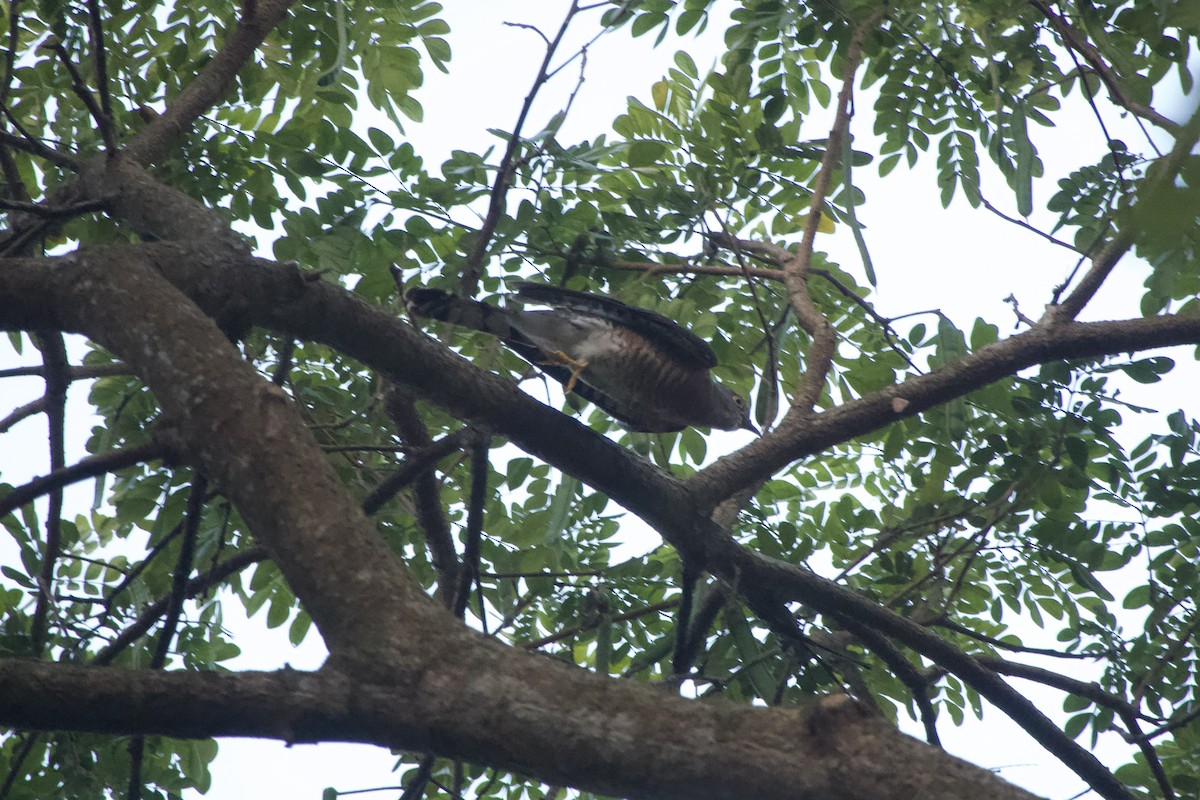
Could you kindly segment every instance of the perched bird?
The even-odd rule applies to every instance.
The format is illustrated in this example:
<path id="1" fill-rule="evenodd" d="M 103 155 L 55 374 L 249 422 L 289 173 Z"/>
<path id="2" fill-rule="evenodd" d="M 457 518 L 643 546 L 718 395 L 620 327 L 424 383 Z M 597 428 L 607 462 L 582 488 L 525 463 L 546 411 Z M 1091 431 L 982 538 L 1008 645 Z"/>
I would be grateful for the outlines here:
<path id="1" fill-rule="evenodd" d="M 513 350 L 563 384 L 567 393 L 573 392 L 598 406 L 632 431 L 670 432 L 693 426 L 755 430 L 744 399 L 713 381 L 709 371 L 717 365 L 717 358 L 706 342 L 667 317 L 605 297 L 541 284 L 524 282 L 516 284 L 516 302 L 550 306 L 549 310 L 502 308 L 478 301 L 461 298 L 438 289 L 414 288 L 406 293 L 406 305 L 412 316 L 431 318 L 495 335 Z"/>

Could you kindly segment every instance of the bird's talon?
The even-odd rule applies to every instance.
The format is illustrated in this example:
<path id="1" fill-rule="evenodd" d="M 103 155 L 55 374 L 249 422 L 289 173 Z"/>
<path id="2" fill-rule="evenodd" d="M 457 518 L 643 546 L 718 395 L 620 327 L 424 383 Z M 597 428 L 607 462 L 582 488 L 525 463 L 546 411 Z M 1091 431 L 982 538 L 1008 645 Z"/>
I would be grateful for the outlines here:
<path id="1" fill-rule="evenodd" d="M 582 372 L 587 367 L 588 362 L 584 360 L 577 360 L 569 356 L 560 349 L 553 354 L 560 364 L 572 367 L 571 374 L 565 388 L 565 394 L 570 394 L 574 389 Z"/>

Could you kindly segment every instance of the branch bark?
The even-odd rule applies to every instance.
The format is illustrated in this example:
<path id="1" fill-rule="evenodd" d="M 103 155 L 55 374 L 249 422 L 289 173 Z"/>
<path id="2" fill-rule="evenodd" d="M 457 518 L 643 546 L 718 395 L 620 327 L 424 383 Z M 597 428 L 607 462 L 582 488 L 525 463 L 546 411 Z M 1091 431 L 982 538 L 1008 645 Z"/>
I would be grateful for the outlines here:
<path id="1" fill-rule="evenodd" d="M 678 800 L 760 797 L 801 800 L 836 797 L 852 800 L 963 800 L 980 797 L 1015 800 L 1034 797 L 990 774 L 897 732 L 878 718 L 865 716 L 846 698 L 830 698 L 805 709 L 767 709 L 683 700 L 630 682 L 604 681 L 552 661 L 524 655 L 507 655 L 495 648 L 496 661 L 519 661 L 527 668 L 515 672 L 496 663 L 449 664 L 423 688 L 398 681 L 363 683 L 335 670 L 231 673 L 157 672 L 80 667 L 11 660 L 0 663 L 0 723 L 35 729 L 68 729 L 122 734 L 137 729 L 176 737 L 253 736 L 290 742 L 353 741 L 399 749 L 426 751 L 531 773 L 542 779 L 609 795 Z M 577 697 L 562 698 L 560 684 L 581 691 Z M 530 689 L 549 691 L 542 698 Z"/>

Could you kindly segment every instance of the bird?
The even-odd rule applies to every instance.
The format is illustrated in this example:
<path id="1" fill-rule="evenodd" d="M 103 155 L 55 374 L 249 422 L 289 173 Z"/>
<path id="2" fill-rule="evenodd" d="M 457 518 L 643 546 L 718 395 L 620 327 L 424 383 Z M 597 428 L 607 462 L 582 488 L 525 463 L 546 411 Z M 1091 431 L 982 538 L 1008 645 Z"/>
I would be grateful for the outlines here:
<path id="1" fill-rule="evenodd" d="M 656 433 L 675 432 L 691 426 L 759 432 L 750 419 L 745 399 L 714 381 L 709 371 L 719 363 L 709 344 L 673 320 L 650 310 L 625 304 L 610 297 L 531 282 L 514 283 L 516 303 L 549 306 L 548 310 L 501 307 L 431 288 L 410 288 L 404 296 L 410 316 L 433 319 L 494 335 L 515 352 L 563 384 L 566 394 L 574 393 L 597 406 L 630 430 Z"/>

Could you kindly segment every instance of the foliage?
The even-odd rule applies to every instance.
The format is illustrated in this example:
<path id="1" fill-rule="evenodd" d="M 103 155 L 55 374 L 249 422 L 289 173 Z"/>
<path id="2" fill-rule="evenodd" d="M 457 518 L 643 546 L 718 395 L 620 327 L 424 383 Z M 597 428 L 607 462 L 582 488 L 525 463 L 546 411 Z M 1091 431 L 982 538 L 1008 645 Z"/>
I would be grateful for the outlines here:
<path id="1" fill-rule="evenodd" d="M 458 151 L 431 168 L 404 135 L 424 120 L 423 73 L 452 67 L 453 36 L 437 2 L 406 1 L 294 7 L 241 70 L 232 89 L 154 165 L 153 176 L 215 210 L 259 253 L 319 272 L 371 302 L 399 310 L 393 281 L 468 290 L 490 300 L 516 275 L 605 293 L 678 319 L 714 346 L 720 382 L 753 399 L 760 424 L 778 424 L 814 374 L 813 340 L 782 277 L 815 211 L 824 230 L 863 237 L 855 209 L 871 202 L 854 178 L 868 171 L 903 186 L 910 166 L 931 162 L 940 203 L 1011 207 L 1086 260 L 1124 240 L 1150 263 L 1142 314 L 1197 312 L 1200 157 L 1170 152 L 1196 129 L 1161 117 L 1154 103 L 1174 80 L 1190 90 L 1200 18 L 1192 3 L 1089 3 L 1070 8 L 1005 0 L 900 3 L 745 0 L 732 9 L 719 66 L 707 72 L 683 49 L 668 72 L 636 87 L 610 132 L 568 142 L 560 133 L 571 110 L 498 136 L 489 152 Z M 1146 411 L 1122 400 L 1122 386 L 1160 381 L 1176 366 L 1170 357 L 1053 358 L 821 448 L 763 481 L 729 530 L 742 546 L 831 578 L 981 660 L 1056 651 L 1035 663 L 1071 678 L 1082 659 L 1107 701 L 1076 686 L 1064 695 L 1065 735 L 1089 746 L 1110 730 L 1150 738 L 1114 772 L 1135 797 L 1196 792 L 1200 426 L 1193 409 L 1169 410 L 1159 431 L 1132 442 L 1121 426 Z M 1 653 L 149 668 L 162 632 L 150 625 L 125 638 L 173 589 L 182 567 L 201 578 L 241 555 L 254 566 L 215 579 L 184 606 L 167 662 L 176 669 L 215 670 L 239 651 L 223 624 L 222 603 L 238 603 L 301 642 L 312 622 L 229 501 L 185 465 L 145 461 L 97 478 L 93 506 L 64 513 L 56 555 L 48 556 L 46 509 L 28 503 L 2 519 L 17 554 L 3 568 Z M 487 467 L 479 588 L 468 614 L 487 634 L 609 676 L 670 682 L 682 564 L 673 547 L 614 559 L 636 526 L 608 497 L 525 453 L 496 446 Z M 904 671 L 828 614 L 788 605 L 787 624 L 761 616 L 733 582 L 702 579 L 695 607 L 713 604 L 689 678 L 696 694 L 776 706 L 847 690 L 892 718 L 982 715 L 979 690 L 903 649 Z M 364 498 L 427 440 L 463 429 L 462 419 L 421 403 L 418 430 L 395 423 L 384 380 L 329 346 L 253 329 L 238 342 L 248 363 L 286 390 L 348 488 Z M 1008 320 L 979 318 L 962 328 L 940 311 L 916 322 L 884 317 L 873 270 L 809 251 L 807 291 L 837 338 L 813 413 L 829 412 L 929 372 L 946 371 L 999 341 Z M 218 54 L 241 12 L 231 4 L 140 4 L 105 6 L 102 16 L 113 127 L 122 140 L 138 136 Z M 9 6 L 9 68 L 3 96 L 11 128 L 81 162 L 106 148 L 102 133 L 64 63 L 96 81 L 95 47 L 83 5 Z M 7 736 L 0 751 L 9 797 L 105 797 L 124 787 L 131 773 L 128 739 L 68 733 Z M 96 455 L 149 442 L 163 415 L 155 397 L 106 350 L 92 345 L 82 366 L 118 369 L 91 382 L 89 401 L 100 420 L 86 446 Z M 569 22 L 615 38 L 684 36 L 724 21 L 711 1 L 637 0 L 576 13 Z M 683 479 L 712 463 L 719 446 L 703 432 L 634 434 L 531 377 L 524 386 Z M 1045 164 L 1038 136 L 1087 102 L 1103 122 L 1130 113 L 1157 136 L 1137 143 L 1109 138 L 1096 162 Z M 417 484 L 374 514 L 380 532 L 424 590 L 446 593 Z M 207 789 L 215 743 L 147 737 L 140 772 L 146 798 Z M 68 204 L 71 166 L 5 143 L 6 199 Z M 431 777 L 480 797 L 542 795 L 541 787 L 487 766 L 435 762 Z M 138 233 L 106 214 L 76 213 L 42 237 L 49 252 L 130 240 Z M 472 463 L 465 453 L 441 460 L 435 486 L 445 525 L 462 532 L 471 514 Z M 517 378 L 535 373 L 491 338 L 441 328 L 435 332 L 480 368 Z M 827 155 L 846 71 L 856 69 L 858 137 Z M 51 556 L 54 601 L 44 640 L 37 636 L 38 574 Z M 206 510 L 193 527 L 188 505 L 199 490 Z M 402 779 L 430 778 L 407 754 Z M 777 270 L 748 284 L 741 270 Z M 1061 302 L 1081 284 L 1065 274 Z M 499 195 L 498 217 L 480 224 Z"/>

